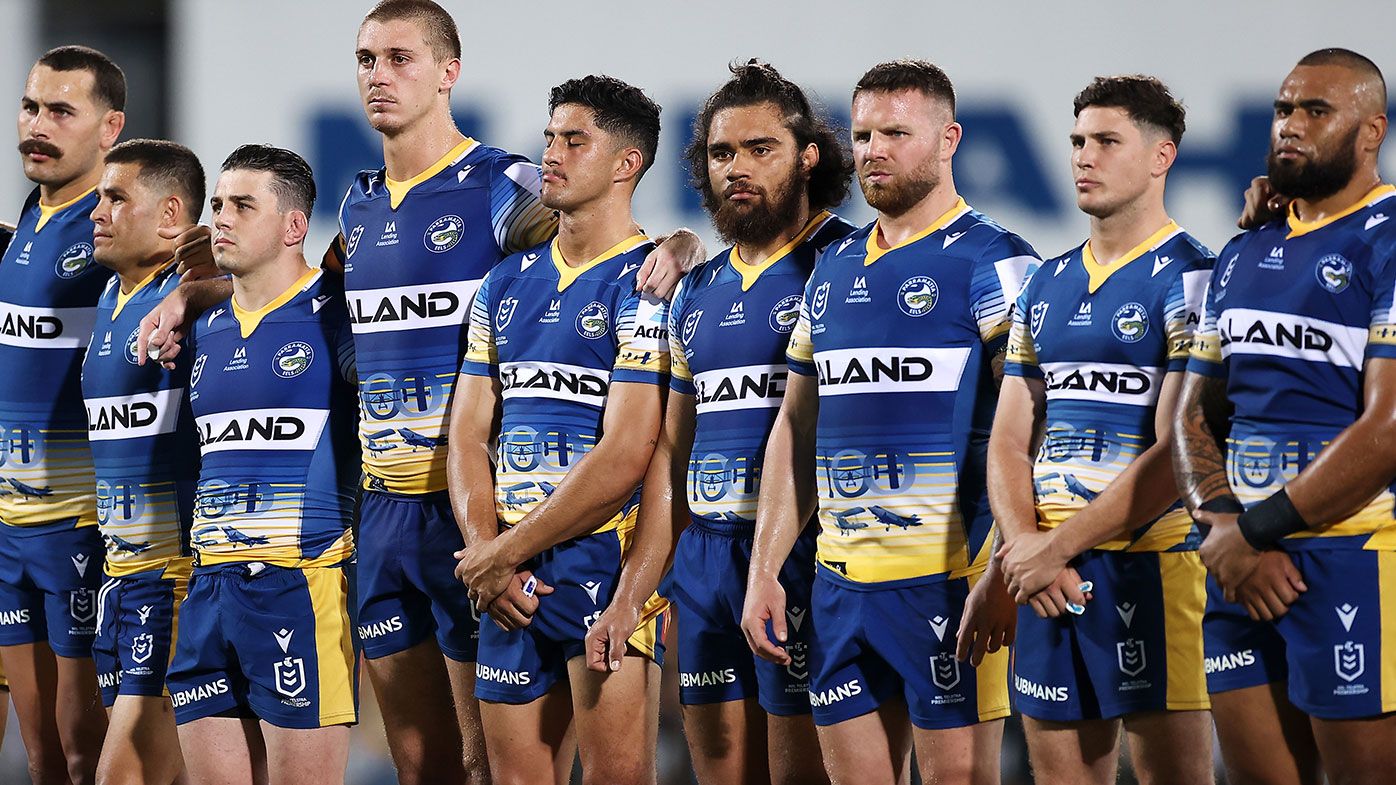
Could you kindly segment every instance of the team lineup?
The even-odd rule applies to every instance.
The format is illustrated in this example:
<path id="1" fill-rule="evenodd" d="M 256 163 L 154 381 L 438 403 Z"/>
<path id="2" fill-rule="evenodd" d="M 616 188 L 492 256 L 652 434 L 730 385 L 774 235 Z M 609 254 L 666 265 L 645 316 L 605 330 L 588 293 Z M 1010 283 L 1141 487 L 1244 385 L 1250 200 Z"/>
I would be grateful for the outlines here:
<path id="1" fill-rule="evenodd" d="M 1186 130 L 1184 106 L 1155 77 L 1098 76 L 1075 96 L 1068 157 L 1078 206 L 1091 223 L 1082 245 L 1049 258 L 959 196 L 952 163 L 962 135 L 951 78 L 927 60 L 891 60 L 868 68 L 852 91 L 850 133 L 836 129 L 800 88 L 762 60 L 738 62 L 698 113 L 683 162 L 725 249 L 711 256 L 688 229 L 653 236 L 636 222 L 631 202 L 658 149 L 662 109 L 640 88 L 607 75 L 572 78 L 551 89 L 539 163 L 465 137 L 449 113 L 463 58 L 455 20 L 432 0 L 382 0 L 362 19 L 353 55 L 364 114 L 382 142 L 383 168 L 361 173 L 336 204 L 339 237 L 312 263 L 304 245 L 318 197 L 310 166 L 294 151 L 252 143 L 228 153 L 210 190 L 197 155 L 174 141 L 121 139 L 127 84 L 117 64 L 86 46 L 51 49 L 31 69 L 18 109 L 19 154 L 33 189 L 15 227 L 0 232 L 0 370 L 16 380 L 0 392 L 0 658 L 34 783 L 343 783 L 362 672 L 371 681 L 400 783 L 567 783 L 578 758 L 585 783 L 655 783 L 662 662 L 674 655 L 693 774 L 700 783 L 910 783 L 998 783 L 1005 717 L 1021 713 L 1035 783 L 1114 783 L 1124 736 L 1141 783 L 1213 783 L 1215 736 L 1229 783 L 1383 783 L 1396 763 L 1396 228 L 1377 160 L 1387 131 L 1387 85 L 1373 61 L 1344 48 L 1312 51 L 1279 82 L 1265 171 L 1247 194 L 1241 232 L 1214 255 L 1167 215 L 1164 188 Z M 877 219 L 859 228 L 835 214 L 856 183 Z"/>

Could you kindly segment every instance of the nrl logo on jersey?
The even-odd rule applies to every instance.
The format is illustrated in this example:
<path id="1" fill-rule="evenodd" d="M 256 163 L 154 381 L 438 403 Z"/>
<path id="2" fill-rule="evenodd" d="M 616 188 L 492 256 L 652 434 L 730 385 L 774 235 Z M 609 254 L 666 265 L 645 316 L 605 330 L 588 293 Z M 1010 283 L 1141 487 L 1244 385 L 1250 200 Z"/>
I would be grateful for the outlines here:
<path id="1" fill-rule="evenodd" d="M 579 334 L 585 338 L 594 339 L 604 336 L 608 331 L 609 312 L 605 305 L 597 301 L 592 301 L 579 312 L 576 322 L 576 328 Z"/>
<path id="2" fill-rule="evenodd" d="M 769 325 L 775 332 L 784 334 L 792 332 L 799 317 L 799 312 L 802 299 L 802 295 L 795 294 L 782 299 L 774 306 L 769 316 Z"/>
<path id="3" fill-rule="evenodd" d="M 826 281 L 816 288 L 812 300 L 810 308 L 811 317 L 815 319 L 819 319 L 823 317 L 826 311 L 829 300 L 829 294 L 831 286 L 831 282 Z"/>
<path id="4" fill-rule="evenodd" d="M 926 276 L 915 276 L 906 280 L 899 289 L 898 296 L 898 304 L 902 311 L 909 316 L 920 317 L 930 312 L 936 305 L 939 297 L 938 286 L 934 280 Z"/>
<path id="5" fill-rule="evenodd" d="M 56 265 L 55 272 L 60 278 L 69 279 L 75 278 L 87 269 L 92 261 L 93 247 L 89 242 L 80 242 L 71 246 L 60 255 Z"/>
<path id="6" fill-rule="evenodd" d="M 1051 304 L 1047 302 L 1036 302 L 1030 308 L 1030 314 L 1029 327 L 1031 336 L 1035 339 L 1037 338 L 1045 321 L 1045 317 Z"/>
<path id="7" fill-rule="evenodd" d="M 280 378 L 289 379 L 300 375 L 310 367 L 314 354 L 313 349 L 309 344 L 299 341 L 294 341 L 283 346 L 275 354 L 273 358 L 273 370 Z"/>
<path id="8" fill-rule="evenodd" d="M 502 299 L 499 304 L 495 317 L 495 327 L 496 331 L 503 331 L 511 322 L 519 302 L 517 298 L 508 297 Z"/>
<path id="9" fill-rule="evenodd" d="M 682 323 L 681 336 L 684 343 L 687 344 L 691 342 L 696 332 L 697 327 L 704 311 L 701 309 L 695 311 L 687 316 Z"/>
<path id="10" fill-rule="evenodd" d="M 360 240 L 364 231 L 364 225 L 356 225 L 351 231 L 346 243 L 346 251 L 345 256 L 346 260 L 352 258 L 358 246 Z"/>
<path id="11" fill-rule="evenodd" d="M 424 244 L 429 251 L 436 253 L 443 253 L 456 246 L 463 235 L 464 224 L 461 218 L 455 215 L 445 215 L 434 221 L 428 226 L 424 236 Z"/>
<path id="12" fill-rule="evenodd" d="M 206 354 L 201 354 L 194 361 L 191 372 L 190 383 L 191 388 L 198 385 L 208 358 Z"/>
<path id="13" fill-rule="evenodd" d="M 1318 282 L 1324 289 L 1334 294 L 1338 294 L 1348 288 L 1353 272 L 1353 265 L 1346 258 L 1339 254 L 1328 254 L 1319 259 L 1315 271 Z"/>
<path id="14" fill-rule="evenodd" d="M 1139 341 L 1147 334 L 1149 327 L 1148 314 L 1143 305 L 1137 302 L 1132 302 L 1124 304 L 1116 311 L 1112 319 L 1112 331 L 1121 342 L 1132 343 Z"/>

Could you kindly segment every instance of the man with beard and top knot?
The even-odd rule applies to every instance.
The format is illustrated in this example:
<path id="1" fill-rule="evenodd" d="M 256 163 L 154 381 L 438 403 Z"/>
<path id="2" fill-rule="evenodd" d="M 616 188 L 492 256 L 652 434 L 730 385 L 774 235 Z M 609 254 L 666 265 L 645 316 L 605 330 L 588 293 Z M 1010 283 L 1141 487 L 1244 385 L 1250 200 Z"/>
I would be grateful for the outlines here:
<path id="1" fill-rule="evenodd" d="M 878 220 L 828 248 L 815 265 L 788 351 L 790 373 L 784 398 L 767 445 L 743 627 L 757 654 L 783 664 L 787 605 L 777 576 L 817 505 L 820 518 L 816 578 L 811 602 L 810 697 L 828 772 L 833 782 L 892 783 L 904 780 L 913 738 L 923 781 L 943 783 L 997 783 L 1003 719 L 1009 712 L 1006 671 L 1014 608 L 1009 598 L 975 631 L 972 664 L 956 659 L 956 629 L 989 560 L 993 530 L 985 489 L 985 455 L 1013 302 L 1037 258 L 1029 244 L 969 207 L 955 190 L 951 163 L 963 131 L 954 118 L 954 88 L 941 68 L 924 61 L 895 61 L 872 67 L 854 89 L 851 138 L 861 187 Z"/>
<path id="2" fill-rule="evenodd" d="M 1099 77 L 1076 97 L 1071 159 L 1078 207 L 1091 217 L 1088 241 L 1059 258 L 1047 260 L 1028 282 L 1016 305 L 1003 386 L 990 443 L 988 476 L 992 508 L 1005 544 L 991 562 L 990 573 L 1001 569 L 1020 608 L 1014 646 L 1013 681 L 1016 707 L 1023 713 L 1035 781 L 1041 785 L 1116 782 L 1122 725 L 1127 736 L 1135 770 L 1147 781 L 1183 784 L 1213 782 L 1201 625 L 1205 599 L 1205 571 L 1198 556 L 1194 523 L 1179 502 L 1171 464 L 1171 426 L 1213 256 L 1169 218 L 1165 206 L 1165 186 L 1185 128 L 1185 110 L 1158 79 L 1142 76 Z"/>
<path id="3" fill-rule="evenodd" d="M 762 453 L 786 383 L 784 355 L 808 275 L 819 252 L 855 228 L 828 211 L 846 199 L 852 166 L 848 151 L 826 119 L 815 113 L 801 89 L 762 61 L 732 66 L 733 77 L 708 99 L 697 119 L 687 154 L 691 175 L 720 235 L 734 245 L 685 276 L 668 315 L 672 372 L 664 424 L 645 482 L 635 544 L 627 558 L 614 600 L 588 633 L 588 665 L 601 671 L 618 662 L 644 602 L 655 589 L 672 554 L 675 566 L 665 595 L 677 605 L 680 687 L 685 733 L 700 783 L 814 783 L 825 780 L 808 698 L 809 627 L 803 624 L 813 580 L 816 523 L 807 523 L 779 574 L 787 605 L 786 663 L 755 659 L 739 626 L 751 553 Z"/>
<path id="4" fill-rule="evenodd" d="M 1305 56 L 1286 77 L 1275 100 L 1268 170 L 1274 189 L 1292 200 L 1284 218 L 1238 235 L 1219 254 L 1184 387 L 1175 438 L 1175 458 L 1182 495 L 1197 522 L 1209 528 L 1200 550 L 1211 577 L 1204 637 L 1216 722 L 1233 782 L 1389 783 L 1396 758 L 1396 517 L 1392 478 L 1396 473 L 1396 250 L 1396 188 L 1380 181 L 1378 156 L 1388 128 L 1386 86 L 1380 70 L 1364 56 L 1344 49 L 1323 49 Z M 1311 728 L 1322 770 L 1317 770 L 1307 730 Z"/>

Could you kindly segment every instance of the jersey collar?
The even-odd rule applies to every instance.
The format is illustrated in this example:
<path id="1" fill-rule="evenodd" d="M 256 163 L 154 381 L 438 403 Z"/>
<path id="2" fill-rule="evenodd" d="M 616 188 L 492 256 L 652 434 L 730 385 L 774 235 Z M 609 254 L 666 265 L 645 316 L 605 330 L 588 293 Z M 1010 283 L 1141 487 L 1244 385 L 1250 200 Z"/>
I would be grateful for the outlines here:
<path id="1" fill-rule="evenodd" d="M 158 266 L 147 276 L 134 286 L 129 293 L 122 292 L 120 285 L 120 277 L 116 276 L 116 304 L 112 316 L 113 321 L 119 316 L 125 305 L 149 284 L 172 266 L 176 262 L 173 258 Z"/>
<path id="2" fill-rule="evenodd" d="M 475 139 L 467 137 L 424 171 L 405 181 L 396 181 L 389 178 L 384 173 L 384 184 L 390 195 L 390 208 L 394 210 L 398 208 L 412 188 L 432 178 L 454 163 L 462 159 L 479 144 Z"/>
<path id="3" fill-rule="evenodd" d="M 240 326 L 241 337 L 246 340 L 259 325 L 266 315 L 284 305 L 306 288 L 323 272 L 317 268 L 307 268 L 306 272 L 286 290 L 261 308 L 254 310 L 243 309 L 238 303 L 235 295 L 230 298 L 234 315 Z"/>
<path id="4" fill-rule="evenodd" d="M 910 245 L 949 225 L 970 210 L 963 197 L 959 197 L 952 207 L 924 229 L 889 248 L 883 249 L 878 242 L 878 237 L 881 232 L 880 221 L 875 222 L 866 240 L 866 253 L 864 266 L 871 265 L 880 258 L 890 252 Z"/>
<path id="5" fill-rule="evenodd" d="M 760 263 L 750 264 L 741 259 L 738 246 L 734 245 L 729 255 L 729 260 L 733 269 L 740 274 L 742 281 L 742 291 L 748 291 L 756 282 L 760 275 L 803 243 L 813 234 L 830 218 L 831 214 L 825 210 L 812 217 L 798 234 Z"/>
<path id="6" fill-rule="evenodd" d="M 1372 205 L 1396 192 L 1396 186 L 1383 183 L 1375 187 L 1357 202 L 1345 209 L 1335 214 L 1313 222 L 1304 222 L 1298 216 L 1292 203 L 1288 209 L 1287 223 L 1290 230 L 1285 239 L 1292 239 L 1310 233 Z"/>
<path id="7" fill-rule="evenodd" d="M 552 240 L 550 257 L 559 276 L 557 287 L 560 294 L 584 273 L 602 263 L 630 251 L 644 243 L 649 242 L 649 238 L 641 234 L 637 234 L 624 239 L 596 257 L 575 267 L 568 265 L 563 256 L 557 237 Z"/>
<path id="8" fill-rule="evenodd" d="M 1143 241 L 1109 264 L 1103 265 L 1097 263 L 1089 241 L 1082 247 L 1082 263 L 1088 275 L 1088 292 L 1093 294 L 1116 272 L 1134 260 L 1161 246 L 1182 230 L 1176 222 L 1170 220 L 1167 224 Z"/>
<path id="9" fill-rule="evenodd" d="M 96 190 L 96 186 L 95 186 L 72 199 L 59 205 L 53 206 L 45 205 L 40 199 L 38 202 L 38 207 L 40 211 L 40 217 L 35 228 L 36 233 L 42 230 L 53 216 L 65 210 L 91 195 Z"/>

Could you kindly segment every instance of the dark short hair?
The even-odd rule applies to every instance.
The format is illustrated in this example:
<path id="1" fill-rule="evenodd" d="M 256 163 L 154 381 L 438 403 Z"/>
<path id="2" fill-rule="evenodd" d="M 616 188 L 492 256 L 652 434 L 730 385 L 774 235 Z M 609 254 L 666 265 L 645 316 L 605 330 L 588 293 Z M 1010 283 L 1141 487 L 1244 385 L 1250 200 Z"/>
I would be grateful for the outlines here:
<path id="1" fill-rule="evenodd" d="M 68 45 L 49 50 L 40 57 L 37 63 L 58 72 L 85 71 L 90 72 L 94 78 L 92 93 L 93 98 L 111 110 L 124 111 L 127 91 L 125 76 L 120 67 L 102 52 L 86 46 Z"/>
<path id="2" fill-rule="evenodd" d="M 1097 77 L 1075 97 L 1073 104 L 1075 117 L 1088 107 L 1095 106 L 1122 109 L 1137 125 L 1146 126 L 1168 135 L 1176 145 L 1180 142 L 1186 128 L 1184 107 L 1169 91 L 1166 85 L 1155 77 L 1144 75 L 1123 75 L 1121 76 Z"/>
<path id="3" fill-rule="evenodd" d="M 693 138 L 685 150 L 692 186 L 705 194 L 711 187 L 708 175 L 708 147 L 712 121 L 717 113 L 728 108 L 772 104 L 784 119 L 785 128 L 791 132 L 798 150 L 814 143 L 819 150 L 819 162 L 810 173 L 806 191 L 812 212 L 827 209 L 840 205 L 847 198 L 854 167 L 845 140 L 846 135 L 835 128 L 822 113 L 817 114 L 803 90 L 796 84 L 782 76 L 773 66 L 758 59 L 751 59 L 745 63 L 729 65 L 732 76 L 707 99 L 695 120 Z"/>
<path id="4" fill-rule="evenodd" d="M 361 23 L 361 27 L 369 22 L 408 21 L 419 27 L 436 60 L 440 62 L 461 58 L 462 50 L 457 25 L 449 13 L 437 3 L 430 0 L 382 0 L 370 10 Z"/>
<path id="5" fill-rule="evenodd" d="M 550 114 L 563 104 L 576 104 L 592 109 L 597 127 L 620 137 L 641 151 L 643 159 L 640 177 L 653 165 L 657 153 L 660 125 L 661 107 L 651 99 L 639 88 L 613 77 L 602 75 L 589 75 L 581 78 L 569 80 L 553 88 L 549 98 L 549 110 Z"/>
<path id="6" fill-rule="evenodd" d="M 301 210 L 309 219 L 316 196 L 316 191 L 312 169 L 301 156 L 289 150 L 268 145 L 248 144 L 235 149 L 223 162 L 220 171 L 243 170 L 271 172 L 271 189 L 276 196 L 280 210 Z"/>
<path id="7" fill-rule="evenodd" d="M 1386 83 L 1382 72 L 1375 62 L 1360 53 L 1344 48 L 1332 47 L 1312 51 L 1298 61 L 1297 66 L 1310 66 L 1337 65 L 1348 68 L 1370 78 L 1375 78 L 1381 86 L 1385 104 Z"/>
<path id="8" fill-rule="evenodd" d="M 202 211 L 206 188 L 204 171 L 198 158 L 189 148 L 171 141 L 147 139 L 133 139 L 118 144 L 109 151 L 105 159 L 106 164 L 136 164 L 139 168 L 139 178 L 174 192 L 184 198 L 187 212 L 191 220 L 197 220 Z"/>
<path id="9" fill-rule="evenodd" d="M 916 90 L 933 99 L 940 100 L 948 106 L 952 119 L 955 115 L 956 101 L 953 84 L 943 69 L 929 61 L 913 59 L 899 59 L 874 65 L 860 79 L 854 89 L 854 98 L 864 92 L 898 92 L 906 90 Z"/>

